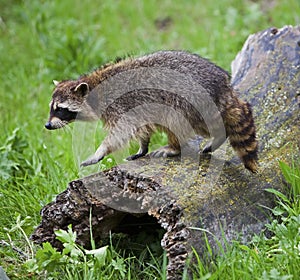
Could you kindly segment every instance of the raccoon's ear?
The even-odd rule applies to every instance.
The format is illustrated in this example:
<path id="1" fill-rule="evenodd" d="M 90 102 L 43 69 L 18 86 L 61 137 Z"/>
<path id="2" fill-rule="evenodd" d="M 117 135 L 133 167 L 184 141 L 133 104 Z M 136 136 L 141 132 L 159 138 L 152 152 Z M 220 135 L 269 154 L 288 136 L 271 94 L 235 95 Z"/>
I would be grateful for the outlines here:
<path id="1" fill-rule="evenodd" d="M 53 80 L 53 83 L 56 87 L 59 83 L 59 81 L 55 80 Z"/>
<path id="2" fill-rule="evenodd" d="M 89 85 L 87 83 L 83 82 L 81 83 L 75 87 L 74 92 L 81 95 L 82 96 L 88 95 L 87 94 L 89 90 Z"/>

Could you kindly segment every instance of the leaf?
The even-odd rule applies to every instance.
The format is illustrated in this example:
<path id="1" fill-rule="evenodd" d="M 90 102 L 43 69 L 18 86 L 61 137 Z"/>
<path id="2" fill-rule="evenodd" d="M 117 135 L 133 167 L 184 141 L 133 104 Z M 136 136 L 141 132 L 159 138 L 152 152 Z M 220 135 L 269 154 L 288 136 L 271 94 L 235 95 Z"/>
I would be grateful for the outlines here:
<path id="1" fill-rule="evenodd" d="M 276 216 L 280 216 L 284 214 L 286 212 L 284 210 L 277 206 L 272 210 L 272 213 Z"/>
<path id="2" fill-rule="evenodd" d="M 86 255 L 92 255 L 96 258 L 99 263 L 99 265 L 104 265 L 105 263 L 105 258 L 106 260 L 108 246 L 104 246 L 102 247 L 97 249 L 91 250 L 85 250 Z"/>
<path id="3" fill-rule="evenodd" d="M 290 166 L 284 162 L 282 161 L 280 161 L 279 164 L 281 171 L 282 172 L 285 179 L 288 183 L 292 183 L 292 179 L 291 174 L 292 170 Z"/>
<path id="4" fill-rule="evenodd" d="M 74 244 L 76 240 L 77 236 L 76 232 L 74 232 L 72 231 L 72 227 L 70 224 L 68 227 L 68 231 L 62 230 L 62 229 L 55 231 L 56 238 L 63 243 L 70 243 Z"/>
<path id="5" fill-rule="evenodd" d="M 290 201 L 284 194 L 274 189 L 269 188 L 265 190 L 267 191 L 267 192 L 275 194 L 277 196 L 283 200 L 284 202 L 289 203 Z"/>
<path id="6" fill-rule="evenodd" d="M 111 263 L 111 264 L 114 268 L 114 269 L 119 271 L 121 275 L 122 279 L 123 277 L 124 279 L 126 270 L 125 267 L 124 260 L 121 258 L 117 257 L 117 261 L 113 259 Z"/>
<path id="7" fill-rule="evenodd" d="M 248 246 L 244 245 L 239 245 L 239 248 L 245 251 L 250 251 L 251 250 Z"/>
<path id="8" fill-rule="evenodd" d="M 64 259 L 61 253 L 56 250 L 56 248 L 53 248 L 51 244 L 49 242 L 45 242 L 42 249 L 38 250 L 35 257 L 38 269 L 40 270 L 44 270 L 45 269 L 50 272 L 50 271 L 54 271 L 57 267 L 57 266 L 62 264 L 63 262 L 64 264 Z"/>
<path id="9" fill-rule="evenodd" d="M 65 248 L 63 251 L 63 255 L 71 254 L 70 255 L 70 257 L 73 258 L 77 259 L 79 257 L 77 256 L 83 255 L 83 252 L 79 249 L 75 243 L 65 243 L 63 244 Z"/>
<path id="10" fill-rule="evenodd" d="M 291 167 L 285 163 L 283 162 L 279 162 L 280 167 L 282 172 L 285 179 L 292 187 L 293 188 L 297 189 L 297 191 L 295 194 L 295 195 L 299 195 L 300 191 L 300 168 L 294 165 Z"/>

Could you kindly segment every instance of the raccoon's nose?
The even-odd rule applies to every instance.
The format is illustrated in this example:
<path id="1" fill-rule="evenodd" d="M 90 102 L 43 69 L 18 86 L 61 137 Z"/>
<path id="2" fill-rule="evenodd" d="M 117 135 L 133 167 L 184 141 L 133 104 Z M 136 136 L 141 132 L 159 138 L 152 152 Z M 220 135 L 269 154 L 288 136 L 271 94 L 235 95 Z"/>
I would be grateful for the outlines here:
<path id="1" fill-rule="evenodd" d="M 45 125 L 45 128 L 50 130 L 53 129 L 51 122 L 47 122 Z"/>

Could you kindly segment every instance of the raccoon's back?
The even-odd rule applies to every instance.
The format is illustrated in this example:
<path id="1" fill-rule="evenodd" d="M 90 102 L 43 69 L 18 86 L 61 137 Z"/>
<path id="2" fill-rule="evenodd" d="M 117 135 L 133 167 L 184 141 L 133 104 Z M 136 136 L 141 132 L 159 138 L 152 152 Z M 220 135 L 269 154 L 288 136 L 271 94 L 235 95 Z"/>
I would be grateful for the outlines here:
<path id="1" fill-rule="evenodd" d="M 174 71 L 186 75 L 202 86 L 203 88 L 207 90 L 214 99 L 218 99 L 219 95 L 225 92 L 231 91 L 230 82 L 230 77 L 228 73 L 223 69 L 206 59 L 196 54 L 189 53 L 184 51 L 159 51 L 154 53 L 144 56 L 137 58 L 138 63 L 143 67 L 158 67 L 167 68 Z"/>

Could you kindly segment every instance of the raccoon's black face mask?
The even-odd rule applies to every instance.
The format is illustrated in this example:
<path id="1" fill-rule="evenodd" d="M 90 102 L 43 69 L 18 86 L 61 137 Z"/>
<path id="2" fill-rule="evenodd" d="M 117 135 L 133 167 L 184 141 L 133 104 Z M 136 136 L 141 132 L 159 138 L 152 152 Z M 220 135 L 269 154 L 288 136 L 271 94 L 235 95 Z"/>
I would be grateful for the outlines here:
<path id="1" fill-rule="evenodd" d="M 74 112 L 70 111 L 66 108 L 56 107 L 54 110 L 54 106 L 51 106 L 50 113 L 50 117 L 48 121 L 45 125 L 46 128 L 50 130 L 60 128 L 73 121 L 75 121 L 75 120 L 77 116 L 77 112 Z"/>
<path id="2" fill-rule="evenodd" d="M 72 81 L 65 81 L 59 83 L 55 81 L 56 88 L 53 94 L 52 100 L 50 104 L 50 114 L 48 122 L 45 125 L 46 128 L 51 130 L 60 128 L 66 125 L 71 122 L 75 121 L 78 115 L 78 111 L 80 111 L 80 107 L 85 95 L 87 94 L 89 89 L 87 83 L 80 83 Z"/>

